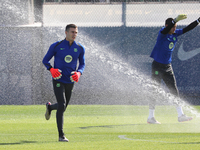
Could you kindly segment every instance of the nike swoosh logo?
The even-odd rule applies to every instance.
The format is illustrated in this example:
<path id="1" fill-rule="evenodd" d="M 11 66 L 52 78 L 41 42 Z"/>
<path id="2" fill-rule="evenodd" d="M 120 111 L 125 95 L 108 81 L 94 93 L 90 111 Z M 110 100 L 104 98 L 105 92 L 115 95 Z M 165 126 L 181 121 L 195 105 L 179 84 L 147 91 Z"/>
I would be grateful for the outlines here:
<path id="1" fill-rule="evenodd" d="M 183 46 L 183 41 L 178 50 L 177 56 L 178 54 L 178 58 L 182 61 L 188 60 L 189 59 L 195 56 L 200 53 L 200 48 L 198 48 L 194 50 L 187 52 L 184 51 Z"/>

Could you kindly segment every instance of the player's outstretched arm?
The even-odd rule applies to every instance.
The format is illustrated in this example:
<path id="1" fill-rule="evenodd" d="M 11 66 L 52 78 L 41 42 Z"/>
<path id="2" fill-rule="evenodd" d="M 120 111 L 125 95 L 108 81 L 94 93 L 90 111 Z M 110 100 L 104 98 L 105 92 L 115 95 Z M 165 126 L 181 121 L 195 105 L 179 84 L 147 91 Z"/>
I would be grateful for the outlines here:
<path id="1" fill-rule="evenodd" d="M 175 24 L 179 21 L 187 18 L 187 15 L 185 14 L 181 14 L 179 15 L 170 22 L 172 23 L 167 24 L 167 26 L 160 32 L 163 34 L 167 34 Z"/>
<path id="2" fill-rule="evenodd" d="M 185 33 L 195 28 L 200 22 L 200 16 L 198 19 L 188 25 L 187 27 L 183 28 L 183 33 Z"/>

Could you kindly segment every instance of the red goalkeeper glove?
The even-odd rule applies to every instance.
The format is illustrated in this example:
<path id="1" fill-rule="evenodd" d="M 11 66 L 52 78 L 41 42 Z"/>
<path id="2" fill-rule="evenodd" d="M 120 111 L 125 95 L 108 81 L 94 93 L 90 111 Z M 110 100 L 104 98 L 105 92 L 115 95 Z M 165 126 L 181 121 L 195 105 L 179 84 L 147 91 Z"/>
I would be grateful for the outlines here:
<path id="1" fill-rule="evenodd" d="M 56 80 L 61 78 L 62 74 L 61 73 L 62 71 L 58 69 L 52 68 L 50 70 L 52 77 Z"/>
<path id="2" fill-rule="evenodd" d="M 71 76 L 70 77 L 71 82 L 78 82 L 81 75 L 81 73 L 79 72 L 73 72 L 70 74 L 74 74 Z"/>

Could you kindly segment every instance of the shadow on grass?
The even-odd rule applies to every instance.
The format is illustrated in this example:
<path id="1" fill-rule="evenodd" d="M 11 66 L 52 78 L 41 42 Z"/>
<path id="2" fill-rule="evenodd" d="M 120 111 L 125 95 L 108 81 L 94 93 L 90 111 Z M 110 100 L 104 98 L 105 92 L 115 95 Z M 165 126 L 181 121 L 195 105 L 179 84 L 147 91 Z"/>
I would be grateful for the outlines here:
<path id="1" fill-rule="evenodd" d="M 156 125 L 160 125 L 158 124 L 152 124 L 146 123 L 143 123 L 139 124 L 128 124 L 114 125 L 108 125 L 94 126 L 79 127 L 78 128 L 82 129 L 97 128 L 111 128 L 119 126 L 132 126 L 143 125 L 147 126 L 145 125 L 151 125 L 155 126 Z M 171 125 L 177 124 L 181 124 L 179 123 L 174 123 L 172 124 L 171 122 Z M 161 124 L 163 125 L 167 125 L 169 124 L 163 123 Z M 181 123 L 182 125 L 185 123 Z M 185 124 L 187 124 L 186 122 Z"/>
<path id="2" fill-rule="evenodd" d="M 200 142 L 178 142 L 176 143 L 176 142 L 172 144 L 200 144 Z"/>
<path id="3" fill-rule="evenodd" d="M 162 141 L 158 139 L 159 140 L 151 139 L 144 139 L 138 138 L 140 139 L 134 138 L 127 138 L 126 135 L 119 135 L 118 137 L 123 140 L 127 140 L 138 141 L 147 142 L 158 143 L 173 144 L 200 144 L 200 142 L 174 142 L 166 141 Z"/>
<path id="4" fill-rule="evenodd" d="M 103 127 L 101 128 L 111 128 L 119 126 L 128 126 L 141 125 L 149 125 L 147 124 L 124 124 L 120 125 L 109 125 L 95 126 L 91 126 L 81 127 L 78 128 L 82 129 L 95 128 Z"/>
<path id="5" fill-rule="evenodd" d="M 21 142 L 9 143 L 0 143 L 0 145 L 16 145 L 30 143 L 38 143 L 35 141 L 19 141 Z"/>

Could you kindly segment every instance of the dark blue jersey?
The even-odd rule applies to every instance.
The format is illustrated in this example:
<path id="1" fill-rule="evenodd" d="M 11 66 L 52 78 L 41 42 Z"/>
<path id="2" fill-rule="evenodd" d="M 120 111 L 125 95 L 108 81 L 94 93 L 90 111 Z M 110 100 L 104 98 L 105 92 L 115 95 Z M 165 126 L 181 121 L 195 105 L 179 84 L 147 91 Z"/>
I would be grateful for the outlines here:
<path id="1" fill-rule="evenodd" d="M 79 44 L 78 44 L 74 41 L 70 47 L 69 43 L 66 39 L 59 43 L 59 41 L 51 45 L 47 53 L 43 59 L 43 63 L 46 67 L 48 70 L 52 67 L 49 61 L 54 57 L 54 68 L 57 68 L 61 70 L 62 72 L 62 77 L 56 81 L 58 81 L 64 83 L 72 83 L 70 80 L 71 72 L 76 70 L 82 74 L 84 70 L 85 66 L 85 58 L 84 53 L 85 55 L 85 50 L 83 46 Z M 79 64 L 77 67 L 77 63 L 79 62 Z"/>
<path id="2" fill-rule="evenodd" d="M 153 50 L 150 56 L 151 57 L 157 62 L 164 64 L 168 64 L 171 63 L 172 59 L 172 53 L 175 47 L 177 40 L 178 40 L 177 37 L 183 34 L 183 29 L 176 29 L 174 34 L 162 34 L 161 31 L 165 28 L 163 27 L 159 32 L 157 39 L 157 41 Z"/>

